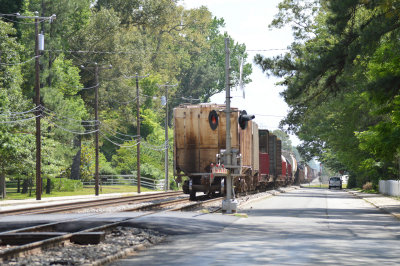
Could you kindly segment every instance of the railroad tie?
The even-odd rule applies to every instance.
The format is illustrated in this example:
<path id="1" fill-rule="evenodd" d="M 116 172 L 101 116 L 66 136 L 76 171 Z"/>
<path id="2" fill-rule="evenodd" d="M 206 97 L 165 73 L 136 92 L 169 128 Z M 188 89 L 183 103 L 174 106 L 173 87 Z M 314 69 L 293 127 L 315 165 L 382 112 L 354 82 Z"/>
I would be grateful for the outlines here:
<path id="1" fill-rule="evenodd" d="M 23 245 L 52 238 L 61 236 L 70 233 L 66 232 L 20 232 L 18 233 L 9 233 L 0 235 L 1 245 Z M 73 235 L 69 240 L 73 243 L 83 245 L 94 244 L 98 244 L 105 239 L 105 232 L 80 232 Z"/>

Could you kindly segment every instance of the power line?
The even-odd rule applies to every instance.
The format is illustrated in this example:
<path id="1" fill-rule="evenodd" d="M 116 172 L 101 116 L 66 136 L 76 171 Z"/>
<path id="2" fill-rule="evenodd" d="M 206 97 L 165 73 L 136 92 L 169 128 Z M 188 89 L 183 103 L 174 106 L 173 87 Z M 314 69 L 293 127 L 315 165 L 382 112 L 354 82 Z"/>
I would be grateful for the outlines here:
<path id="1" fill-rule="evenodd" d="M 99 131 L 98 129 L 96 130 L 81 132 L 76 131 L 67 129 L 49 120 L 47 120 L 49 123 L 62 130 L 73 134 L 80 135 L 86 135 L 95 133 Z"/>
<path id="2" fill-rule="evenodd" d="M 290 50 L 287 48 L 273 48 L 271 49 L 249 49 L 245 51 L 248 52 L 260 52 L 275 51 L 281 51 Z"/>
<path id="3" fill-rule="evenodd" d="M 13 115 L 6 117 L 1 117 L 0 119 L 7 120 L 16 121 L 20 119 L 23 119 L 31 117 L 30 114 L 19 114 L 17 115 Z"/>
<path id="4" fill-rule="evenodd" d="M 120 144 L 112 140 L 108 137 L 101 131 L 98 132 L 102 135 L 103 139 L 104 138 L 112 144 L 121 148 L 130 148 L 137 147 L 137 145 L 142 144 L 144 147 L 145 148 L 155 151 L 159 151 L 160 152 L 165 150 L 167 148 L 156 148 L 159 147 L 165 147 L 165 145 L 155 146 L 152 145 L 145 142 L 136 142 L 136 143 L 132 145 Z"/>
<path id="5" fill-rule="evenodd" d="M 56 50 L 45 50 L 43 51 L 50 52 L 55 52 L 64 53 L 62 52 L 69 53 L 78 53 L 97 54 L 129 54 L 136 55 L 137 53 L 138 52 L 122 51 L 108 51 L 80 50 L 65 50 L 60 49 Z M 272 48 L 270 49 L 249 49 L 245 51 L 248 52 L 257 52 L 276 51 L 282 51 L 289 50 L 289 48 Z"/>
<path id="6" fill-rule="evenodd" d="M 35 107 L 31 109 L 26 111 L 18 112 L 14 112 L 0 113 L 0 116 L 7 115 L 17 115 L 30 113 L 35 112 L 38 108 L 39 107 Z"/>
<path id="7" fill-rule="evenodd" d="M 0 18 L 1 17 L 5 20 L 11 22 L 20 24 L 31 25 L 36 23 L 34 22 L 22 22 L 10 19 L 9 19 L 5 17 L 0 14 Z M 38 20 L 38 24 L 39 23 L 46 21 L 46 19 L 41 19 L 43 20 Z"/>
<path id="8" fill-rule="evenodd" d="M 117 100 L 110 99 L 107 101 L 109 101 L 121 104 L 126 104 L 134 102 L 138 99 L 137 98 L 136 96 L 134 99 L 124 102 L 117 101 Z"/>
<path id="9" fill-rule="evenodd" d="M 128 137 L 135 138 L 139 137 L 139 135 L 131 135 L 118 132 L 111 129 L 110 128 L 109 126 L 103 123 L 100 123 L 100 126 L 105 126 L 109 128 L 105 131 L 109 130 L 108 131 L 118 135 L 124 136 Z"/>
<path id="10" fill-rule="evenodd" d="M 275 115 L 263 114 L 255 114 L 253 115 L 260 116 L 275 117 L 286 117 L 284 116 Z"/>
<path id="11" fill-rule="evenodd" d="M 97 54 L 128 54 L 137 55 L 138 53 L 126 51 L 99 51 L 81 50 L 64 50 L 58 49 L 60 50 L 45 50 L 43 51 L 50 52 L 68 53 L 74 54 L 72 53 L 78 53 Z"/>
<path id="12" fill-rule="evenodd" d="M 99 83 L 95 85 L 90 87 L 85 88 L 81 88 L 75 87 L 79 90 L 87 90 L 95 88 L 100 85 Z"/>
<path id="13" fill-rule="evenodd" d="M 100 123 L 98 120 L 79 120 L 65 116 L 59 115 L 55 112 L 43 106 L 41 110 L 47 114 L 49 114 L 61 117 L 66 119 L 69 120 L 81 123 L 88 123 L 88 124 L 92 123 L 94 124 L 93 126 Z"/>
<path id="14" fill-rule="evenodd" d="M 153 145 L 145 142 L 143 145 L 148 147 L 151 148 L 155 149 L 164 147 L 169 143 L 165 143 L 160 145 Z"/>
<path id="15" fill-rule="evenodd" d="M 30 118 L 16 120 L 10 121 L 0 121 L 0 124 L 11 124 L 23 122 L 31 120 L 41 116 L 42 115 L 37 115 L 39 116 L 28 117 Z"/>
<path id="16" fill-rule="evenodd" d="M 130 142 L 135 141 L 137 140 L 131 139 L 124 139 L 111 134 L 106 130 L 102 131 L 101 129 L 100 132 L 107 133 L 110 135 L 111 135 L 111 137 L 115 138 L 124 142 Z"/>
<path id="17" fill-rule="evenodd" d="M 0 65 L 4 65 L 11 66 L 24 64 L 33 60 L 40 57 L 42 55 L 38 55 L 38 56 L 33 57 L 27 60 L 22 62 L 10 63 L 0 63 Z"/>
<path id="18" fill-rule="evenodd" d="M 99 132 L 106 140 L 115 145 L 122 148 L 128 148 L 135 147 L 141 143 L 139 142 L 137 142 L 133 145 L 129 145 L 129 146 L 117 143 L 108 138 L 103 132 L 99 131 Z"/>
<path id="19" fill-rule="evenodd" d="M 10 16 L 14 17 L 20 14 L 18 13 L 12 13 L 8 14 L 0 13 L 0 16 L 3 16 L 1 17 L 6 16 Z"/>

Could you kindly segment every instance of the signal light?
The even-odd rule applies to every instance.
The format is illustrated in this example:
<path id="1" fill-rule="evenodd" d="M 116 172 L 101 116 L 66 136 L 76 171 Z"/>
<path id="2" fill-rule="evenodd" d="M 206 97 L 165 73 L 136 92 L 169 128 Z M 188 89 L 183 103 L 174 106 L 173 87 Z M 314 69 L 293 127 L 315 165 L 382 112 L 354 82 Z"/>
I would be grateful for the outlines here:
<path id="1" fill-rule="evenodd" d="M 247 115 L 247 112 L 244 110 L 240 112 L 240 115 L 238 120 L 240 128 L 244 130 L 245 129 L 247 128 L 248 121 L 249 121 L 255 118 L 255 116 L 253 115 Z"/>
<path id="2" fill-rule="evenodd" d="M 216 111 L 215 110 L 211 110 L 213 111 L 210 111 L 208 118 L 211 129 L 214 130 L 218 127 L 218 115 Z"/>

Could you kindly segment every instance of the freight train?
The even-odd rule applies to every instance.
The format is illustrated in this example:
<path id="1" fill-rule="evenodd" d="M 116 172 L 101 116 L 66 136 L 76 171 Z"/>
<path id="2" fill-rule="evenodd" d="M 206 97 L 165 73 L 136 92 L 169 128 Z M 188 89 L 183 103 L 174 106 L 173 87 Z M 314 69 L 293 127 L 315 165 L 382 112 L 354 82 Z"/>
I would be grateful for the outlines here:
<path id="1" fill-rule="evenodd" d="M 230 116 L 231 128 L 230 132 L 231 140 L 231 165 L 223 165 L 227 161 L 225 156 L 226 142 L 226 106 L 218 104 L 199 104 L 195 105 L 182 105 L 174 109 L 174 176 L 179 183 L 183 177 L 187 177 L 182 186 L 184 193 L 189 194 L 193 201 L 196 197 L 196 192 L 202 192 L 206 194 L 225 193 L 225 178 L 230 168 L 235 193 L 247 192 L 257 190 L 264 190 L 274 187 L 305 182 L 312 178 L 312 171 L 298 165 L 297 161 L 293 155 L 287 152 L 282 152 L 282 143 L 280 139 L 266 129 L 258 129 L 258 126 L 246 112 L 232 107 Z"/>

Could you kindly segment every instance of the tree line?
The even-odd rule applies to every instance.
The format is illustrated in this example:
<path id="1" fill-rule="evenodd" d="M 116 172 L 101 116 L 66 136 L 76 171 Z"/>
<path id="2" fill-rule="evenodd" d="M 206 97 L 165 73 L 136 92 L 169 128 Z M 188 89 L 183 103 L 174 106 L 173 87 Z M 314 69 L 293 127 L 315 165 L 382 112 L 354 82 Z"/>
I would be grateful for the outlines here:
<path id="1" fill-rule="evenodd" d="M 380 1 L 364 0 L 346 1 L 324 0 L 309 0 L 305 1 L 285 0 L 279 4 L 279 12 L 269 26 L 280 28 L 289 25 L 292 29 L 295 40 L 284 54 L 269 59 L 258 54 L 254 59 L 267 75 L 273 75 L 281 78 L 280 85 L 286 86 L 282 94 L 290 108 L 290 112 L 280 125 L 288 131 L 297 134 L 303 142 L 298 148 L 301 154 L 307 159 L 317 157 L 325 165 L 338 172 L 348 172 L 350 175 L 349 186 L 361 186 L 368 181 L 378 185 L 379 179 L 398 179 L 400 175 L 400 74 L 399 70 L 400 58 L 400 2 L 392 0 Z"/>

